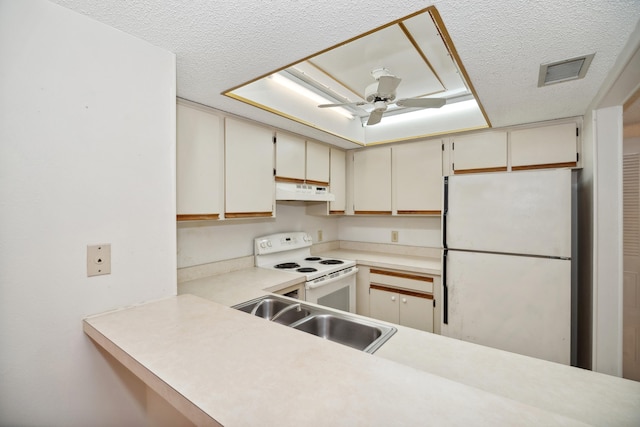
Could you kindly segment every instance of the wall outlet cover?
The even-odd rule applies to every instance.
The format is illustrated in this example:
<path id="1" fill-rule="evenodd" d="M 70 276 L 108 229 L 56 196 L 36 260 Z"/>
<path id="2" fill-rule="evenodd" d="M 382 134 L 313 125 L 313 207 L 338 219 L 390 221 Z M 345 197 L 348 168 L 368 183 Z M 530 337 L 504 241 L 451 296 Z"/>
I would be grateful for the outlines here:
<path id="1" fill-rule="evenodd" d="M 111 248 L 110 244 L 100 244 L 96 245 L 87 245 L 87 276 L 90 277 L 100 275 L 111 274 Z"/>

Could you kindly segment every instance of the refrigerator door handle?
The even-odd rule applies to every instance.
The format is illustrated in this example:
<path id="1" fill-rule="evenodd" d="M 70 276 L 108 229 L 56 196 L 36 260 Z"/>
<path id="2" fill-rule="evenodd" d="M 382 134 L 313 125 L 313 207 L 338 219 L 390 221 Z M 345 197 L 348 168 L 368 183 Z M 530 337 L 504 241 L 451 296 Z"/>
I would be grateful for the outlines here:
<path id="1" fill-rule="evenodd" d="M 448 251 L 446 248 L 443 250 L 442 265 L 442 272 L 443 300 L 443 304 L 442 308 L 443 312 L 443 323 L 448 325 L 448 297 L 447 274 L 447 257 Z"/>
<path id="2" fill-rule="evenodd" d="M 443 249 L 447 250 L 447 238 L 446 240 L 447 229 L 446 224 L 447 226 L 448 202 L 448 181 L 449 177 L 445 175 L 444 179 L 443 198 L 442 224 L 442 229 Z"/>

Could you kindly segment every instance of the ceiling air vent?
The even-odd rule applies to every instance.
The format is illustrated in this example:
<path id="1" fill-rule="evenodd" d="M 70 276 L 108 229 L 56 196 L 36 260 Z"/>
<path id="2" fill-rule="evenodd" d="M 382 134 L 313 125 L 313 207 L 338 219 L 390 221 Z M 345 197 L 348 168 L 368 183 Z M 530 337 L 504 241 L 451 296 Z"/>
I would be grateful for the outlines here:
<path id="1" fill-rule="evenodd" d="M 538 86 L 539 87 L 571 80 L 580 79 L 584 77 L 595 54 L 589 54 L 591 55 L 582 56 L 551 63 L 543 64 L 540 67 Z"/>

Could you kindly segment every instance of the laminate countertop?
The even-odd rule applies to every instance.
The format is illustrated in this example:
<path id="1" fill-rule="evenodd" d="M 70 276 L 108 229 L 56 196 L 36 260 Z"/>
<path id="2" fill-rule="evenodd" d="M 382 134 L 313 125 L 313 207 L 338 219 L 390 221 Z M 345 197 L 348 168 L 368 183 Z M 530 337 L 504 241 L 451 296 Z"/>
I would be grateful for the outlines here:
<path id="1" fill-rule="evenodd" d="M 392 254 L 370 251 L 350 249 L 336 249 L 319 253 L 317 255 L 325 257 L 354 260 L 359 264 L 371 267 L 394 269 L 414 273 L 420 273 L 434 275 L 441 275 L 441 259 L 434 257 L 427 257 L 404 254 Z"/>
<path id="2" fill-rule="evenodd" d="M 230 306 L 299 283 L 301 278 L 294 274 L 257 268 L 250 268 L 179 284 L 179 296 L 89 317 L 84 322 L 85 332 L 165 399 L 198 425 L 248 426 L 257 425 L 406 426 L 425 425 L 519 425 L 575 425 L 640 426 L 640 383 L 510 353 L 399 326 L 396 334 L 372 355 L 234 310 Z"/>

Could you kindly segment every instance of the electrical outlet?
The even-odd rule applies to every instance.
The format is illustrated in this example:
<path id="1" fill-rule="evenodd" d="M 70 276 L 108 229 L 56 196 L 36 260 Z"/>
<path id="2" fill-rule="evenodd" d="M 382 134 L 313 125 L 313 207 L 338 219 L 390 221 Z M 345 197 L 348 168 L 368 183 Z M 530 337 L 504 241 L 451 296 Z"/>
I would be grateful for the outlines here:
<path id="1" fill-rule="evenodd" d="M 398 242 L 398 231 L 391 231 L 391 242 Z"/>
<path id="2" fill-rule="evenodd" d="M 317 240 L 318 242 L 322 242 L 323 240 L 323 230 L 318 230 L 317 233 Z"/>
<path id="3" fill-rule="evenodd" d="M 97 245 L 87 245 L 87 276 L 90 277 L 100 275 L 111 274 L 111 249 L 110 244 L 101 244 Z"/>

